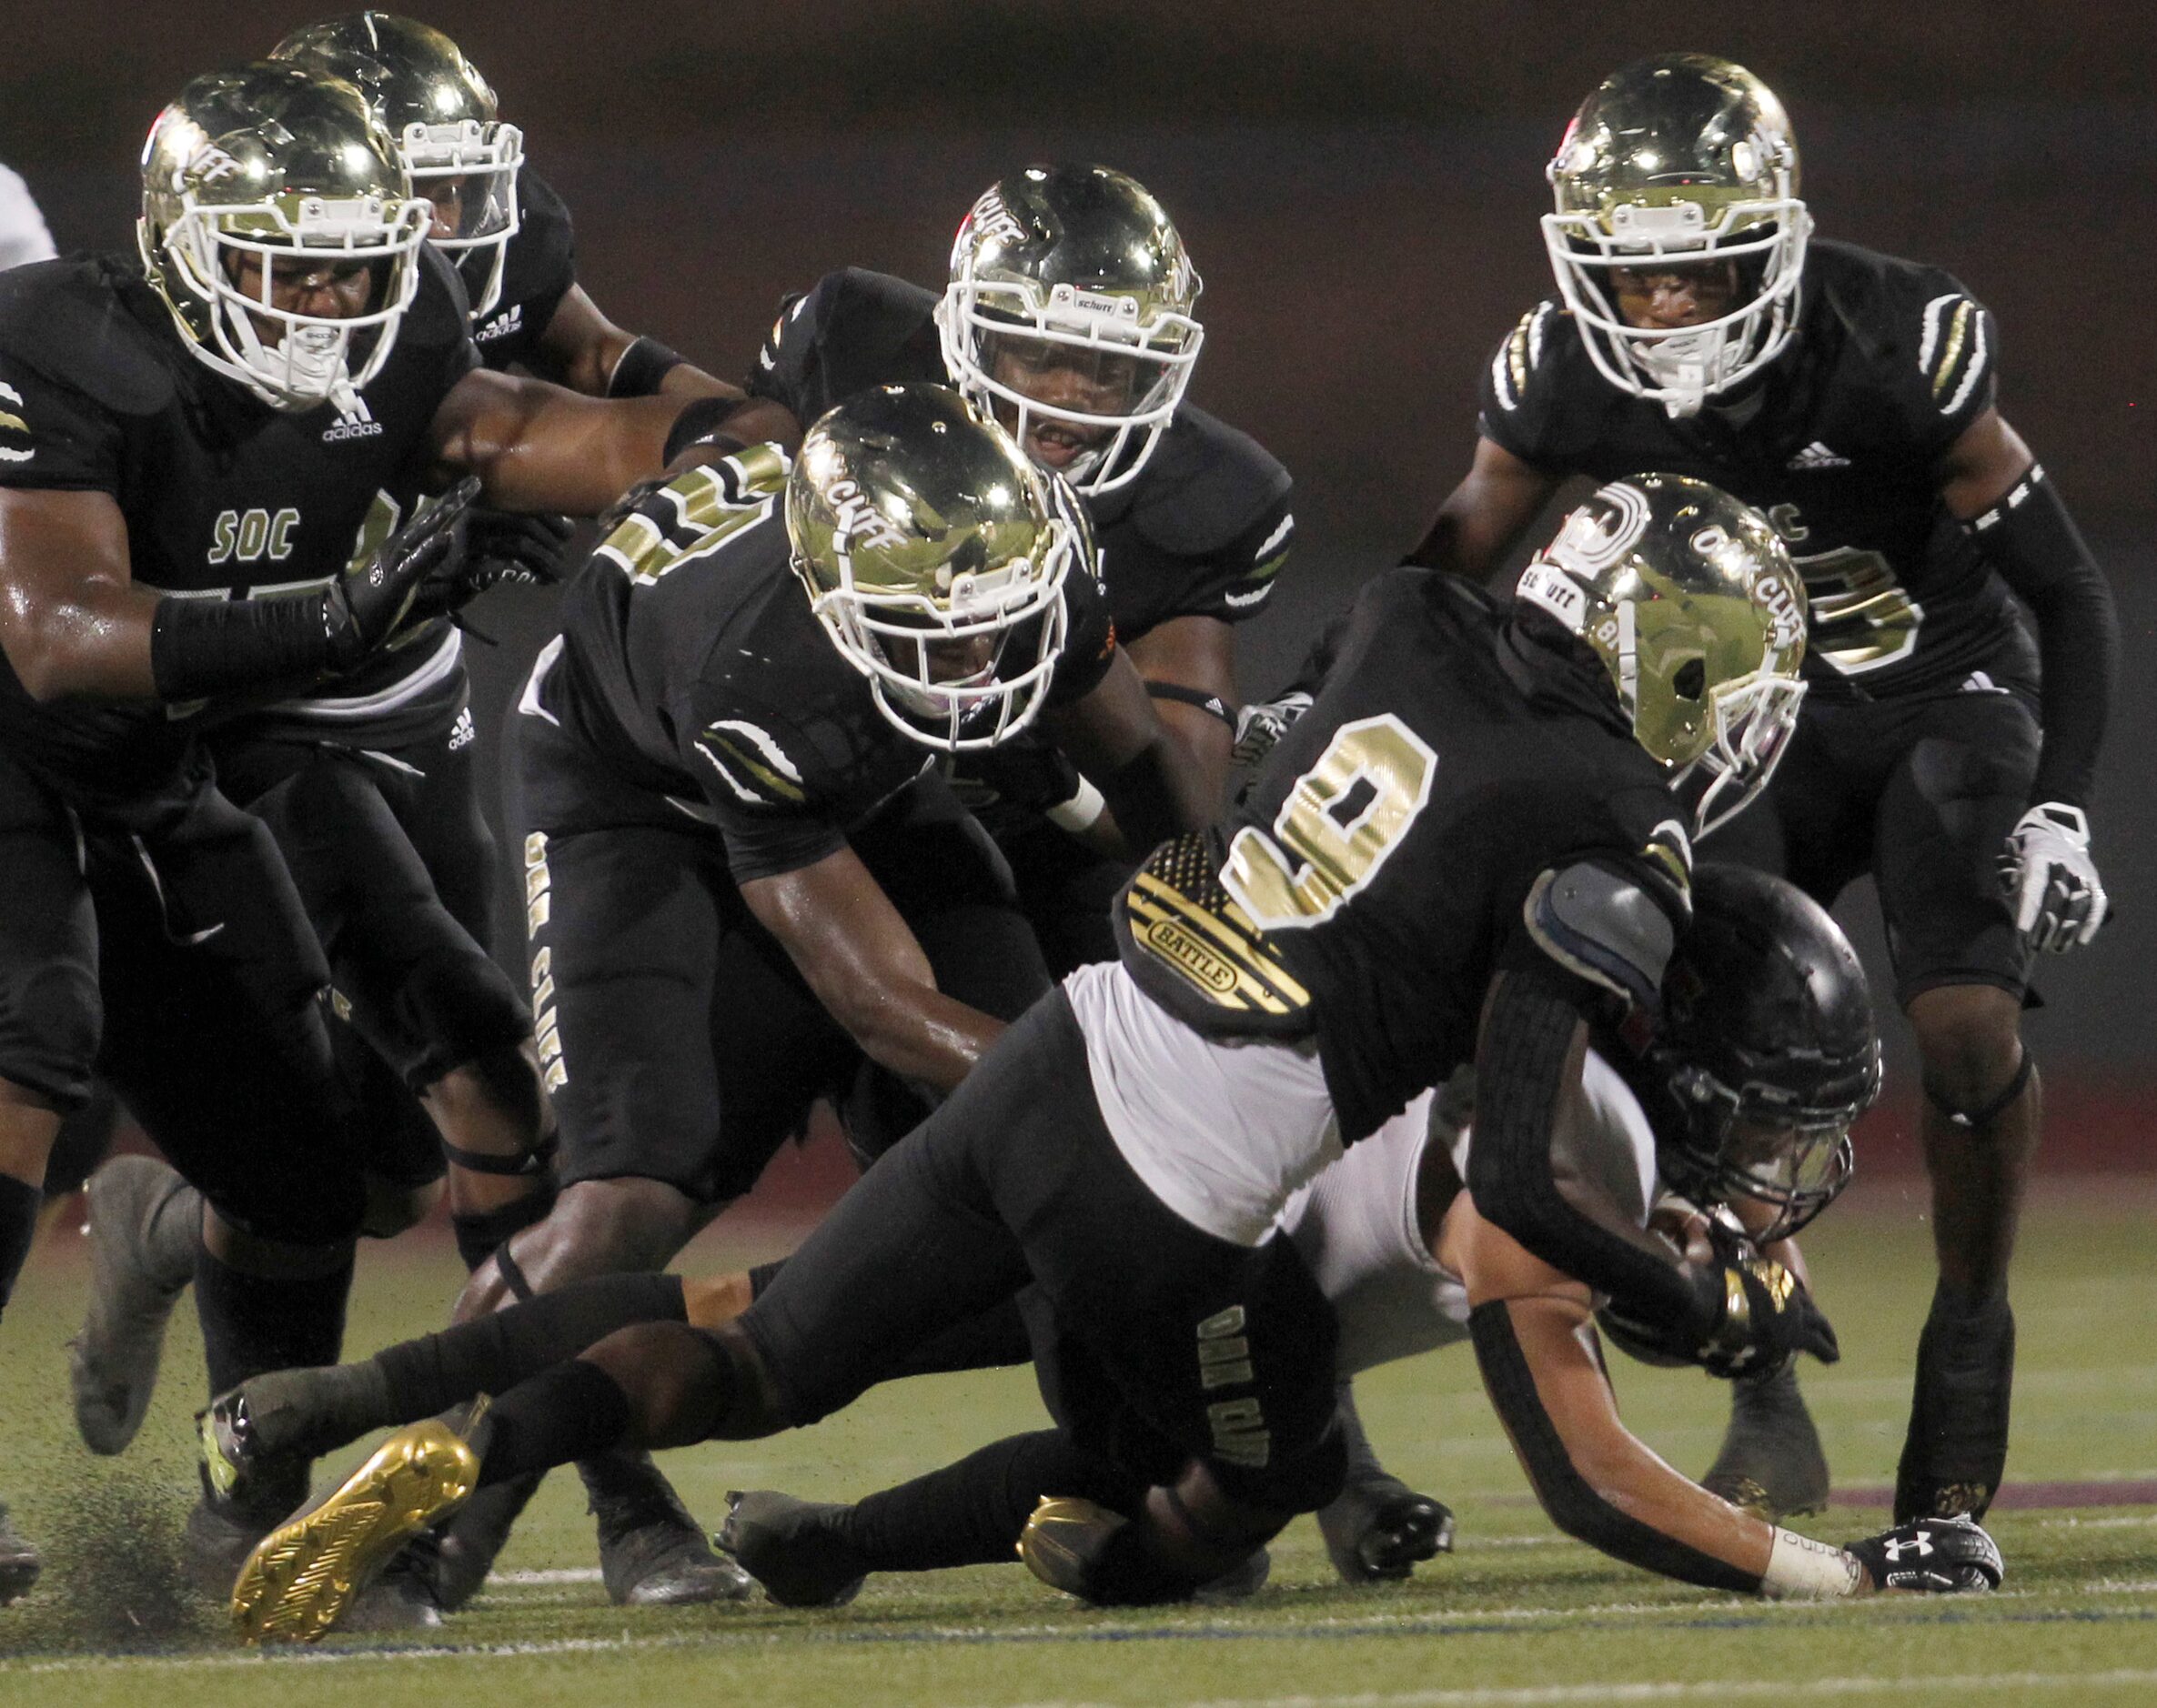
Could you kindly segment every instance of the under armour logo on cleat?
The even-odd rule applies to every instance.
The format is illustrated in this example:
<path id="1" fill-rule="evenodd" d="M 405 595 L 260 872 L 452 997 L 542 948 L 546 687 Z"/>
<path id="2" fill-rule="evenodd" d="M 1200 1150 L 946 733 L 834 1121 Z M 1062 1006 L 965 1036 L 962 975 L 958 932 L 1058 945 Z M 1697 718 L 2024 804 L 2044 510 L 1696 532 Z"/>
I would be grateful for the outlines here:
<path id="1" fill-rule="evenodd" d="M 1834 452 L 1822 442 L 1816 439 L 1796 454 L 1786 467 L 1792 471 L 1809 471 L 1850 466 L 1850 459 Z"/>

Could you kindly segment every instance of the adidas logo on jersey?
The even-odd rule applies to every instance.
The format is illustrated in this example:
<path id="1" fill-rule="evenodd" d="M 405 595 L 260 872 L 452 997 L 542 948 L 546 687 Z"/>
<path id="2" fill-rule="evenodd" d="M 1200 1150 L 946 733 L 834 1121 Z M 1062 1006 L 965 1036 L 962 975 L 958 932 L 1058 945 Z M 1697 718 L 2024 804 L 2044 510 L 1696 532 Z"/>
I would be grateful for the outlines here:
<path id="1" fill-rule="evenodd" d="M 1960 691 L 1966 693 L 2008 694 L 2010 690 L 1993 681 L 1986 671 L 1981 670 L 1972 673 L 1961 683 Z"/>
<path id="2" fill-rule="evenodd" d="M 1816 439 L 1792 457 L 1787 467 L 1790 471 L 1809 471 L 1850 467 L 1851 459 L 1835 453 L 1822 442 Z"/>
<path id="3" fill-rule="evenodd" d="M 501 339 L 521 329 L 521 303 L 517 303 L 486 322 L 476 330 L 473 336 L 477 342 L 485 343 Z"/>
<path id="4" fill-rule="evenodd" d="M 322 442 L 328 443 L 381 436 L 384 431 L 382 425 L 375 420 L 364 398 L 353 394 L 348 406 L 340 405 L 340 419 L 323 432 Z"/>
<path id="5" fill-rule="evenodd" d="M 449 750 L 454 752 L 470 744 L 476 738 L 476 727 L 471 710 L 468 706 L 460 710 L 453 725 L 448 742 Z"/>

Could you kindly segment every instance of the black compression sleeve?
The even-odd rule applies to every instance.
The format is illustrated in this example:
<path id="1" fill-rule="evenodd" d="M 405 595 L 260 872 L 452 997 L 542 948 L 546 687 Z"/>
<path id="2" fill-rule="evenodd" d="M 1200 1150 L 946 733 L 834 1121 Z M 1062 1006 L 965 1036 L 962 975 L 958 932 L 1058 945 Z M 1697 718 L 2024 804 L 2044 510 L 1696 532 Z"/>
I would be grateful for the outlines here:
<path id="1" fill-rule="evenodd" d="M 2120 649 L 2119 622 L 2109 585 L 2042 468 L 2034 465 L 2001 502 L 1970 525 L 1984 556 L 2035 617 L 2041 667 L 2042 748 L 2031 800 L 2084 806 L 2090 792 L 2109 714 Z"/>
<path id="2" fill-rule="evenodd" d="M 1560 1433 L 1543 1406 L 1503 1301 L 1476 1306 L 1469 1317 L 1471 1336 L 1487 1391 L 1530 1474 L 1538 1497 L 1553 1522 L 1566 1533 L 1629 1564 L 1708 1588 L 1748 1593 L 1759 1592 L 1760 1579 L 1657 1530 L 1612 1505 L 1574 1465 Z"/>
<path id="3" fill-rule="evenodd" d="M 159 698 L 172 703 L 304 683 L 329 669 L 332 660 L 322 596 L 306 595 L 257 599 L 163 598 L 154 613 L 151 644 L 153 678 Z"/>
<path id="4" fill-rule="evenodd" d="M 664 461 L 669 465 L 693 445 L 704 445 L 730 454 L 745 448 L 745 442 L 734 436 L 718 431 L 721 422 L 741 406 L 741 400 L 722 397 L 697 397 L 685 406 L 671 427 L 663 450 Z"/>
<path id="5" fill-rule="evenodd" d="M 611 399 L 658 395 L 665 377 L 673 368 L 683 365 L 687 358 L 650 337 L 639 337 L 627 347 L 610 375 L 606 396 Z"/>
<path id="6" fill-rule="evenodd" d="M 1712 1325 L 1691 1278 L 1675 1263 L 1578 1212 L 1557 1184 L 1553 1156 L 1553 1131 L 1574 1030 L 1591 998 L 1590 987 L 1556 969 L 1529 962 L 1507 970 L 1485 1022 L 1485 1043 L 1478 1061 L 1477 1110 L 1467 1181 L 1478 1212 L 1541 1259 L 1652 1322 L 1698 1323 L 1703 1338 Z"/>

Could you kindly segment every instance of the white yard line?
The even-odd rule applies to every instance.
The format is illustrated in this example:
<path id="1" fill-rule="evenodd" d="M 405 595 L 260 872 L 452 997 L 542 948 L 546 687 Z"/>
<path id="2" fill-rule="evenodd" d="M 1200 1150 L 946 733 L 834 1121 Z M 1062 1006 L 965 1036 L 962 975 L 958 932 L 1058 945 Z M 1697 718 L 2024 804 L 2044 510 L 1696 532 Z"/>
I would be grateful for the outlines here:
<path id="1" fill-rule="evenodd" d="M 1651 1681 L 1572 1685 L 1451 1689 L 1392 1693 L 1218 1699 L 1191 1704 L 1189 1708 L 1558 1708 L 1562 1705 L 1676 1702 L 1711 1700 L 1900 1694 L 1918 1687 L 1986 1695 L 2041 1689 L 2157 1684 L 2157 1669 L 2118 1669 L 2104 1672 L 1994 1673 L 1939 1677 L 1843 1676 L 1799 1681 L 1779 1679 L 1702 1682 Z M 1108 1708 L 1104 1704 L 1072 1699 L 1026 1704 L 1023 1708 Z"/>

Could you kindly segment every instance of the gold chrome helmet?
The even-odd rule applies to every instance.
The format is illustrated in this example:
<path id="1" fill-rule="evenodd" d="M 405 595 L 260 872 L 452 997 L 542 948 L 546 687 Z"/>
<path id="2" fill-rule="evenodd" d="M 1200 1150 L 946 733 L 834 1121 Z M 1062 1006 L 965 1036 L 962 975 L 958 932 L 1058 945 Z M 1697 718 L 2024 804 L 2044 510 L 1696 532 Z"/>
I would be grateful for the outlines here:
<path id="1" fill-rule="evenodd" d="M 1781 103 L 1759 79 L 1729 61 L 1698 54 L 1670 54 L 1636 62 L 1604 81 L 1577 111 L 1546 173 L 1555 192 L 1555 211 L 1541 221 L 1557 282 L 1594 364 L 1610 383 L 1685 417 L 1759 371 L 1784 348 L 1794 332 L 1810 217 L 1799 196 L 1799 156 Z M 1733 266 L 1737 291 L 1732 312 L 1695 327 L 1651 328 L 1628 326 L 1618 313 L 1612 270 L 1668 271 L 1713 263 Z"/>
<path id="2" fill-rule="evenodd" d="M 1042 708 L 1067 630 L 1063 586 L 1069 572 L 1093 573 L 1093 544 L 1080 507 L 1061 481 L 1033 465 L 1006 433 L 953 390 L 916 383 L 872 389 L 827 412 L 809 428 L 786 485 L 785 517 L 794 568 L 807 588 L 814 612 L 841 654 L 867 678 L 878 709 L 895 728 L 921 744 L 951 752 L 989 748 L 1024 728 Z"/>
<path id="3" fill-rule="evenodd" d="M 1648 473 L 1606 485 L 1567 516 L 1555 538 L 1524 569 L 1516 597 L 1552 616 L 1603 661 L 1639 745 L 1666 767 L 1692 808 L 1696 834 L 1705 835 L 1739 811 L 1767 783 L 1787 746 L 1806 687 L 1797 677 L 1806 645 L 1807 608 L 1803 588 L 1779 535 L 1763 515 L 1703 480 Z"/>
<path id="4" fill-rule="evenodd" d="M 1204 337 L 1194 309 L 1202 286 L 1178 234 L 1159 203 L 1123 173 L 1092 166 L 1032 166 L 996 184 L 976 202 L 959 229 L 952 255 L 951 281 L 935 314 L 952 383 L 1006 426 L 1029 454 L 1043 426 L 1082 447 L 1058 471 L 1082 493 L 1099 494 L 1124 485 L 1142 469 L 1180 404 Z M 1085 384 L 1091 408 L 1042 402 L 997 373 L 1000 357 L 1021 372 L 1071 367 Z"/>
<path id="5" fill-rule="evenodd" d="M 368 11 L 303 27 L 279 42 L 271 57 L 354 83 L 370 101 L 401 152 L 415 190 L 436 206 L 435 246 L 452 256 L 464 274 L 475 320 L 493 311 L 499 300 L 508 246 L 521 226 L 517 182 L 523 157 L 521 131 L 499 120 L 496 93 L 449 37 L 425 25 L 385 12 Z"/>
<path id="6" fill-rule="evenodd" d="M 412 196 L 396 149 L 359 91 L 349 84 L 267 62 L 195 78 L 154 123 L 143 156 L 144 200 L 136 235 L 149 284 L 162 296 L 195 356 L 276 408 L 305 411 L 330 399 L 348 400 L 381 369 L 418 285 L 417 256 L 429 223 L 428 203 Z M 273 272 L 297 252 L 367 263 L 376 275 L 369 306 L 348 319 L 299 313 L 273 306 Z M 242 291 L 234 268 L 250 257 L 260 270 L 252 291 Z"/>

